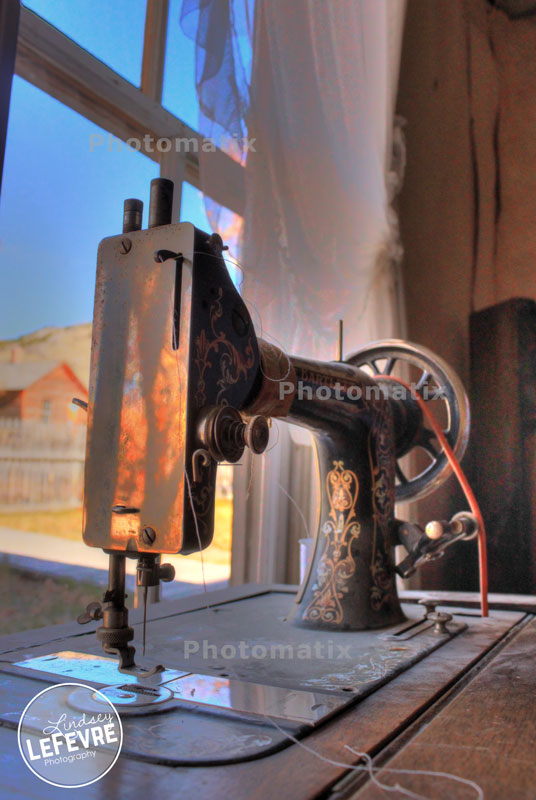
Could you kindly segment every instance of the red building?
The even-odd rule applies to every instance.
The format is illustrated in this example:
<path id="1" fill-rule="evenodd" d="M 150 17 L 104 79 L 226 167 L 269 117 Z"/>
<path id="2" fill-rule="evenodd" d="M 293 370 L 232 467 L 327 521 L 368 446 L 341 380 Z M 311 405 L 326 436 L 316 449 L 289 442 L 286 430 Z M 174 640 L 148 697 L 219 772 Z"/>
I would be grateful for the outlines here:
<path id="1" fill-rule="evenodd" d="M 64 363 L 45 362 L 27 363 L 0 363 L 0 418 L 11 418 L 56 423 L 86 424 L 86 417 L 83 411 L 72 406 L 71 401 L 74 396 L 87 402 L 88 396 L 87 390 L 68 365 Z"/>

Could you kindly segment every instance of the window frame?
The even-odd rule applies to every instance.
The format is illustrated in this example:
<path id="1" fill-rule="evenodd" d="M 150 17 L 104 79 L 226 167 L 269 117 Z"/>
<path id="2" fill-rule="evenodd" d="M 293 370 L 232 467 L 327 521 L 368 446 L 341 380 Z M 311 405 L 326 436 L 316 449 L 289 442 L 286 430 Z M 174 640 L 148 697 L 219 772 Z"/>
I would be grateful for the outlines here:
<path id="1" fill-rule="evenodd" d="M 145 137 L 147 133 L 154 141 L 165 138 L 197 138 L 201 150 L 202 136 L 162 106 L 162 96 L 169 10 L 169 0 L 147 0 L 142 59 L 141 86 L 135 86 L 40 16 L 15 0 L 10 0 L 4 7 L 7 16 L 0 18 L 0 36 L 13 44 L 16 36 L 16 52 L 14 60 L 6 58 L 4 77 L 11 87 L 12 74 L 17 75 L 120 140 L 138 139 L 141 143 L 140 152 L 159 164 L 161 177 L 172 179 L 175 184 L 173 222 L 180 220 L 182 187 L 184 180 L 201 191 L 199 158 L 196 152 L 176 152 L 173 147 L 168 153 L 145 147 Z M 209 188 L 213 200 L 243 217 L 245 209 L 245 169 L 218 147 L 211 149 L 211 160 L 222 179 Z M 5 92 L 3 109 L 9 111 L 9 92 Z M 4 147 L 8 114 L 6 112 L 6 130 L 0 132 L 0 138 Z M 3 152 L 0 152 L 0 169 L 3 164 Z M 233 543 L 236 528 L 233 524 Z"/>
<path id="2" fill-rule="evenodd" d="M 125 142 L 132 138 L 140 140 L 140 152 L 160 164 L 161 175 L 176 180 L 180 185 L 184 180 L 201 190 L 198 154 L 193 152 L 159 152 L 154 146 L 146 147 L 143 140 L 147 134 L 154 141 L 165 138 L 197 138 L 201 147 L 201 135 L 161 106 L 166 40 L 168 0 L 147 0 L 147 7 L 142 64 L 142 88 L 136 87 L 38 15 L 21 5 L 14 73 Z M 217 147 L 212 157 L 218 160 L 218 172 L 224 176 L 211 194 L 215 201 L 240 215 L 244 215 L 245 185 L 244 168 Z M 176 210 L 176 215 L 180 214 L 180 205 Z"/>

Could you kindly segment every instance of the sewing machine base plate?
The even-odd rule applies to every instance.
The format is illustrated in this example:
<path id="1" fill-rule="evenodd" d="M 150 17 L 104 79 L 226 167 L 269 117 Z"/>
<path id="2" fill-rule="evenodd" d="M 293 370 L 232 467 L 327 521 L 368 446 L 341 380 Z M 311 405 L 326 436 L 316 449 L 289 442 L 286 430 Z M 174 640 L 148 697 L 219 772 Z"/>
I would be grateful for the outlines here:
<path id="1" fill-rule="evenodd" d="M 138 659 L 148 668 L 158 661 L 171 670 L 152 680 L 158 685 L 168 684 L 175 693 L 182 684 L 190 690 L 176 697 L 171 713 L 124 717 L 125 737 L 121 774 L 106 776 L 101 784 L 129 786 L 148 772 L 159 787 L 169 785 L 170 775 L 180 770 L 181 786 L 192 770 L 192 788 L 201 766 L 209 770 L 202 784 L 213 787 L 211 775 L 217 776 L 219 795 L 273 797 L 280 767 L 296 773 L 293 777 L 293 797 L 309 797 L 306 788 L 315 772 L 315 763 L 307 776 L 297 769 L 304 756 L 285 734 L 305 738 L 314 749 L 329 752 L 334 760 L 349 761 L 349 754 L 340 749 L 345 742 L 367 752 L 388 740 L 436 696 L 526 617 L 521 611 L 495 611 L 489 620 L 482 620 L 474 608 L 453 609 L 452 635 L 439 636 L 429 627 L 410 638 L 411 627 L 400 631 L 407 638 L 396 641 L 385 637 L 386 631 L 343 635 L 292 628 L 285 619 L 294 599 L 288 587 L 241 587 L 211 594 L 209 612 L 201 596 L 150 607 L 147 660 Z M 16 727 L 22 708 L 45 684 L 65 682 L 70 668 L 68 651 L 85 654 L 104 671 L 95 680 L 79 675 L 85 684 L 127 686 L 133 678 L 113 671 L 103 660 L 93 632 L 62 625 L 63 631 L 50 629 L 4 637 L 0 684 L 2 694 L 0 738 L 5 757 L 22 780 L 32 780 L 32 796 L 41 796 L 37 779 L 26 774 L 16 748 Z M 274 657 L 270 647 L 294 647 L 294 658 Z M 415 604 L 403 607 L 415 622 L 422 622 L 423 609 Z M 324 764 L 322 776 L 317 775 L 316 791 L 335 769 Z M 59 654 L 56 676 L 48 671 L 52 654 Z M 262 787 L 261 774 L 271 773 L 274 784 Z M 208 690 L 208 695 L 194 700 L 191 690 Z M 249 646 L 249 657 L 240 657 L 240 642 Z M 213 796 L 209 791 L 195 789 L 198 798 Z M 134 612 L 133 621 L 138 638 L 141 625 Z M 323 710 L 317 699 L 328 703 Z"/>
<path id="2" fill-rule="evenodd" d="M 179 624 L 173 626 L 169 618 L 149 622 L 147 653 L 167 668 L 149 677 L 136 671 L 118 671 L 116 660 L 103 658 L 92 635 L 83 637 L 86 652 L 60 651 L 13 661 L 11 682 L 25 676 L 53 682 L 81 680 L 102 690 L 124 716 L 124 752 L 146 759 L 176 764 L 223 763 L 258 757 L 290 743 L 278 726 L 283 725 L 295 736 L 303 737 L 307 731 L 376 689 L 458 635 L 468 626 L 460 619 L 452 620 L 446 633 L 437 633 L 432 622 L 424 618 L 422 606 L 404 606 L 408 622 L 379 631 L 335 632 L 296 628 L 287 619 L 293 600 L 290 594 L 274 592 L 218 606 L 201 608 L 181 616 Z M 161 711 L 168 711 L 158 721 L 158 736 L 146 737 L 147 715 L 153 716 Z M 179 743 L 185 720 L 197 730 L 199 736 Z M 0 717 L 8 725 L 16 711 L 9 704 Z M 210 743 L 208 753 L 198 745 L 201 737 Z M 95 695 L 95 708 L 87 709 L 95 712 L 100 701 Z"/>

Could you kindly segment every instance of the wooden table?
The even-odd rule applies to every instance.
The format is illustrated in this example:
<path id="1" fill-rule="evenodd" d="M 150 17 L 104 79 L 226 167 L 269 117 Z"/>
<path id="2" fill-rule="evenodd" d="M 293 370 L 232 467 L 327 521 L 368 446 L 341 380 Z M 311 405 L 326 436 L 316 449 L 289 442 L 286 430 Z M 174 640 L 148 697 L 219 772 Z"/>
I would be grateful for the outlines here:
<path id="1" fill-rule="evenodd" d="M 387 792 L 372 781 L 360 758 L 345 747 L 373 757 L 376 782 L 401 786 L 422 797 L 466 800 L 483 795 L 487 800 L 536 799 L 536 637 L 536 598 L 494 597 L 490 621 L 475 616 L 475 596 L 442 593 L 442 605 L 448 605 L 456 620 L 466 621 L 469 628 L 378 689 L 318 727 L 298 744 L 291 744 L 270 755 L 243 762 L 212 766 L 167 766 L 161 763 L 148 763 L 123 755 L 104 779 L 75 792 L 86 798 L 137 798 L 157 794 L 162 797 L 191 796 L 199 800 L 291 797 L 295 800 L 359 798 L 404 797 L 400 792 Z M 40 781 L 25 766 L 18 751 L 14 725 L 3 724 L 0 728 L 1 798 L 57 798 L 59 790 Z M 0 639 L 3 664 L 21 659 L 25 655 L 73 649 L 73 639 L 83 649 L 93 638 L 86 628 L 71 624 L 15 634 Z M 152 606 L 149 611 L 150 622 L 173 635 L 205 604 L 206 598 L 198 596 Z M 210 593 L 210 605 L 223 609 L 254 597 L 257 603 L 277 591 L 291 597 L 292 587 L 244 586 Z M 477 784 L 481 791 L 447 777 L 391 772 L 396 769 L 449 773 Z M 137 611 L 132 616 L 136 629 L 141 621 Z M 415 592 L 405 599 L 416 600 Z"/>

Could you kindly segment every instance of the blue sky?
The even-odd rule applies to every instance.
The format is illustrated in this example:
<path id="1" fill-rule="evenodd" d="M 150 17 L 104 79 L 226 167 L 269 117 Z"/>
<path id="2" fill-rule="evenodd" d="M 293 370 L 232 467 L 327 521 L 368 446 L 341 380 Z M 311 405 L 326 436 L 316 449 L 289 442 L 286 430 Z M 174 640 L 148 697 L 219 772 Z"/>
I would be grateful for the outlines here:
<path id="1" fill-rule="evenodd" d="M 96 253 L 100 239 L 121 232 L 123 199 L 136 196 L 144 201 L 146 226 L 150 179 L 158 176 L 158 164 L 114 139 L 111 153 L 106 145 L 90 150 L 90 135 L 106 132 L 15 75 L 13 84 L 0 207 L 0 339 L 13 338 L 46 325 L 70 325 L 92 319 Z M 146 0 L 28 0 L 26 5 L 55 25 L 134 84 L 139 85 Z M 171 0 L 163 102 L 170 110 L 193 127 L 197 127 L 197 105 L 194 81 L 194 44 L 182 34 L 178 19 L 181 0 Z M 184 184 L 181 217 L 206 230 L 208 226 L 200 193 Z"/>

